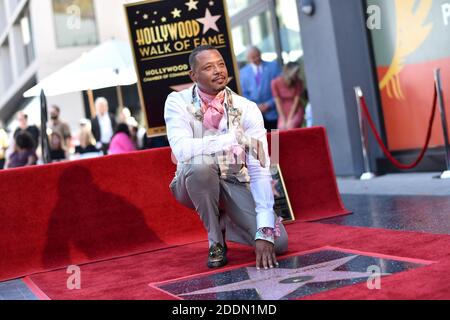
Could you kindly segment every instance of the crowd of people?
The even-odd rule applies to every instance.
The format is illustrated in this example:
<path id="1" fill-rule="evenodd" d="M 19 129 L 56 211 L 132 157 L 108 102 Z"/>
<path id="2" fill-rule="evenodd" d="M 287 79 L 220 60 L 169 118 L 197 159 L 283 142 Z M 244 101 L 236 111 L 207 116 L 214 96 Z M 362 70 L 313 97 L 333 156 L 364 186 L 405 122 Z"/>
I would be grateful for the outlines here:
<path id="1" fill-rule="evenodd" d="M 145 129 L 140 127 L 128 108 L 121 108 L 117 118 L 110 110 L 107 98 L 101 97 L 95 100 L 96 115 L 92 120 L 84 119 L 80 121 L 77 135 L 72 135 L 69 125 L 61 119 L 61 109 L 55 105 L 50 108 L 50 119 L 47 129 L 51 161 L 55 162 L 117 154 L 126 153 L 151 147 Z M 301 76 L 301 67 L 299 63 L 291 62 L 281 68 L 277 61 L 267 62 L 263 60 L 261 51 L 256 47 L 251 47 L 247 53 L 247 65 L 240 70 L 241 87 L 243 96 L 256 103 L 264 116 L 266 130 L 288 130 L 305 126 L 312 126 L 312 115 L 304 82 Z M 42 151 L 40 147 L 40 138 L 42 133 L 37 126 L 29 123 L 27 114 L 19 111 L 16 116 L 17 128 L 14 132 L 8 134 L 0 122 L 0 170 L 4 168 L 14 168 L 35 165 L 42 157 Z M 154 146 L 165 146 L 161 143 Z"/>
<path id="2" fill-rule="evenodd" d="M 68 124 L 61 119 L 61 109 L 55 105 L 50 108 L 50 118 L 47 128 L 50 162 L 57 162 L 95 157 L 132 152 L 137 150 L 146 148 L 147 140 L 144 128 L 140 127 L 128 108 L 122 108 L 117 119 L 109 110 L 109 103 L 105 98 L 101 97 L 95 101 L 96 115 L 92 120 L 81 118 L 77 134 L 73 135 Z M 16 114 L 17 129 L 8 134 L 0 123 L 0 170 L 14 168 L 32 166 L 37 164 L 42 157 L 41 139 L 42 131 L 35 125 L 29 124 L 28 116 L 25 112 L 21 111 Z"/>

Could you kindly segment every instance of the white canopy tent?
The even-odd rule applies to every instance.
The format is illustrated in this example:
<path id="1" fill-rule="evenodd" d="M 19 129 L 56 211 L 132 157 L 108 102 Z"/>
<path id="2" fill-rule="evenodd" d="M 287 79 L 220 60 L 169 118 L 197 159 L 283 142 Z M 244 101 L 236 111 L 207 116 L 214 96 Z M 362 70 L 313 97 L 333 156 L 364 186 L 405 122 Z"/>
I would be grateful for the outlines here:
<path id="1" fill-rule="evenodd" d="M 24 93 L 24 98 L 40 96 L 42 89 L 46 96 L 53 96 L 82 91 L 87 91 L 89 95 L 89 100 L 92 114 L 96 114 L 93 105 L 93 90 L 111 87 L 116 87 L 120 107 L 123 107 L 123 99 L 120 87 L 135 84 L 137 80 L 131 49 L 129 44 L 125 42 L 117 40 L 110 40 L 83 54 L 79 58 L 52 74 L 46 77 L 35 86 Z"/>

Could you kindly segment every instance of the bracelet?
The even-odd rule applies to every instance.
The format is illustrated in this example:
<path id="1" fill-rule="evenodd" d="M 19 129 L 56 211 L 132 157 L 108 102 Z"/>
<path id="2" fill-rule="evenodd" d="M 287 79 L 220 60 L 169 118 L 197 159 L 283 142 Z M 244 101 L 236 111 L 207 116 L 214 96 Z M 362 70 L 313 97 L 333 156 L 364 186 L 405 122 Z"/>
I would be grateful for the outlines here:
<path id="1" fill-rule="evenodd" d="M 281 230 L 280 226 L 283 222 L 283 218 L 279 217 L 278 217 L 275 224 L 275 228 L 262 228 L 258 229 L 256 234 L 255 241 L 258 240 L 264 240 L 272 243 L 275 244 L 275 239 L 281 237 Z"/>
<path id="2" fill-rule="evenodd" d="M 273 245 L 275 242 L 275 233 L 274 229 L 270 228 L 260 228 L 259 230 L 258 228 L 256 235 L 255 240 L 264 240 L 272 243 Z"/>

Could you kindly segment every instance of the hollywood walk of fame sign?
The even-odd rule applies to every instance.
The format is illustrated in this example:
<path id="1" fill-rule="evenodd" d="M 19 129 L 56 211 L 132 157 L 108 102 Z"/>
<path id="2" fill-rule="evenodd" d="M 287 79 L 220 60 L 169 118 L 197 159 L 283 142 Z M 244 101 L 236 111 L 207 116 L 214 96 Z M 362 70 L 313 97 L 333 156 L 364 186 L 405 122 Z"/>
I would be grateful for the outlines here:
<path id="1" fill-rule="evenodd" d="M 373 271 L 375 266 L 381 273 L 375 276 L 382 277 L 422 267 L 431 263 L 424 261 L 408 261 L 397 258 L 377 257 L 364 254 L 355 254 L 341 251 L 337 248 L 325 248 L 315 252 L 293 256 L 279 261 L 279 268 L 268 270 L 258 270 L 253 267 L 238 268 L 233 270 L 169 282 L 149 285 L 170 294 L 185 300 L 280 300 L 297 299 L 318 293 L 369 281 L 374 275 Z"/>
<path id="2" fill-rule="evenodd" d="M 202 0 L 148 0 L 124 5 L 130 33 L 130 38 L 134 54 L 136 68 L 138 75 L 138 85 L 141 105 L 147 122 L 149 136 L 156 136 L 165 135 L 164 106 L 168 95 L 174 91 L 180 91 L 193 85 L 188 73 L 190 69 L 188 59 L 192 50 L 201 45 L 212 45 L 220 51 L 224 58 L 229 70 L 230 80 L 229 87 L 236 92 L 240 92 L 237 65 L 232 44 L 229 19 L 227 14 L 225 0 L 206 1 Z"/>

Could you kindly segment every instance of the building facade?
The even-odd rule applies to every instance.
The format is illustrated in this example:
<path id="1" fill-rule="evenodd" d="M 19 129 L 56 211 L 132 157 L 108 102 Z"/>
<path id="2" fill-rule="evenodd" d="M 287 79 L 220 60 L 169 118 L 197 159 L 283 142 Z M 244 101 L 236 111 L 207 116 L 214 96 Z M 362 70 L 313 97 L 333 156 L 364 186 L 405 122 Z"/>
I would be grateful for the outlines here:
<path id="1" fill-rule="evenodd" d="M 435 69 L 440 68 L 442 73 L 444 101 L 448 109 L 450 98 L 450 0 L 427 0 L 417 1 L 395 0 L 349 0 L 343 1 L 325 0 L 305 1 L 300 3 L 315 2 L 315 12 L 311 15 L 300 13 L 301 36 L 304 48 L 304 59 L 309 91 L 316 125 L 323 125 L 327 128 L 336 170 L 339 175 L 359 176 L 364 170 L 358 115 L 354 87 L 359 86 L 364 91 L 371 114 L 385 143 L 394 156 L 404 163 L 413 163 L 425 141 L 427 128 L 432 108 Z M 445 154 L 443 148 L 443 136 L 440 115 L 437 114 L 432 133 L 430 149 L 425 159 L 415 170 L 420 171 L 439 171 L 445 169 Z M 369 133 L 369 154 L 372 171 L 380 173 L 400 171 L 385 158 L 373 136 Z M 448 124 L 450 119 L 447 111 Z"/>
<path id="2" fill-rule="evenodd" d="M 18 110 L 27 109 L 32 122 L 39 123 L 38 100 L 23 99 L 21 94 L 40 80 L 79 57 L 83 53 L 98 44 L 112 38 L 129 41 L 123 6 L 124 3 L 134 1 L 114 0 L 0 0 L 0 64 L 1 68 L 0 79 L 0 120 L 9 121 Z M 288 10 L 296 5 L 296 0 L 228 0 L 228 5 L 233 27 L 232 31 L 236 54 L 240 63 L 245 63 L 245 53 L 247 46 L 254 45 L 261 47 L 265 60 L 296 60 L 302 56 L 297 10 Z M 75 130 L 79 118 L 87 117 L 86 98 L 81 92 L 54 97 L 48 97 L 49 105 L 56 104 L 61 107 L 63 116 Z M 124 88 L 126 96 L 132 105 L 138 103 L 135 92 L 136 87 Z M 115 94 L 109 90 L 100 90 L 95 94 L 109 96 L 114 105 Z"/>
<path id="3" fill-rule="evenodd" d="M 39 103 L 37 99 L 23 99 L 22 94 L 40 80 L 76 59 L 84 52 L 88 51 L 100 43 L 113 38 L 128 41 L 128 36 L 126 27 L 122 0 L 82 0 L 78 1 L 64 0 L 0 0 L 0 119 L 8 123 L 18 110 L 25 109 L 29 115 L 31 122 L 40 123 L 39 116 Z M 62 117 L 68 121 L 72 128 L 76 129 L 80 118 L 86 117 L 83 96 L 82 92 L 47 98 L 49 105 L 56 104 L 62 109 Z"/>

